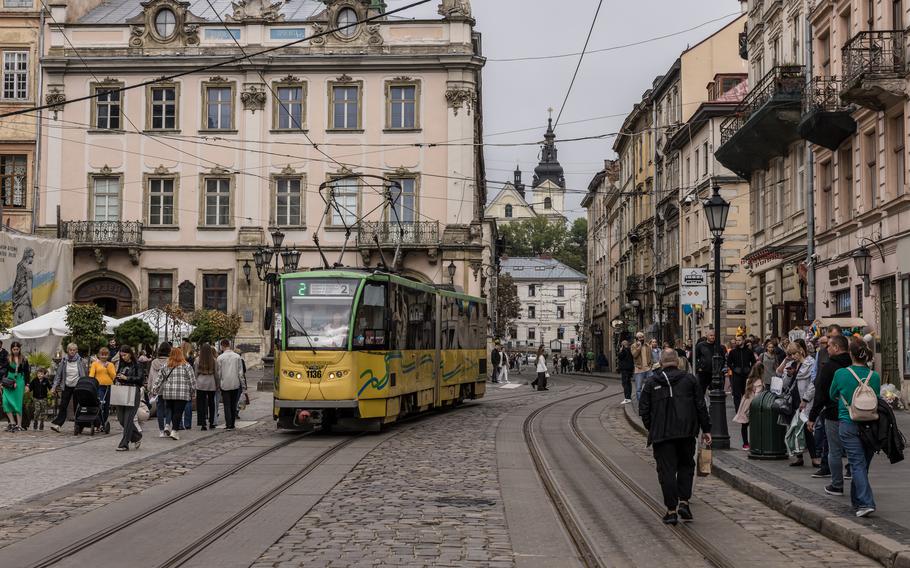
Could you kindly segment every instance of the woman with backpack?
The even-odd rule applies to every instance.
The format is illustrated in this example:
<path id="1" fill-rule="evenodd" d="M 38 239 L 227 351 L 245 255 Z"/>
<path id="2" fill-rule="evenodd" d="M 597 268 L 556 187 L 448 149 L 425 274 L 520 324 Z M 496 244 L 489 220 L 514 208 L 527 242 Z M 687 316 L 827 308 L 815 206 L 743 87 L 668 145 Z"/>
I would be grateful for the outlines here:
<path id="1" fill-rule="evenodd" d="M 864 446 L 857 423 L 877 419 L 877 393 L 880 389 L 880 378 L 878 373 L 869 369 L 868 362 L 872 357 L 872 352 L 865 342 L 858 338 L 851 341 L 849 350 L 852 361 L 852 366 L 836 370 L 829 392 L 831 400 L 838 402 L 839 436 L 852 471 L 851 490 L 851 500 L 857 517 L 863 517 L 875 512 L 875 503 L 872 489 L 868 477 L 868 471 L 875 449 Z M 874 418 L 870 412 L 869 406 L 876 410 Z"/>

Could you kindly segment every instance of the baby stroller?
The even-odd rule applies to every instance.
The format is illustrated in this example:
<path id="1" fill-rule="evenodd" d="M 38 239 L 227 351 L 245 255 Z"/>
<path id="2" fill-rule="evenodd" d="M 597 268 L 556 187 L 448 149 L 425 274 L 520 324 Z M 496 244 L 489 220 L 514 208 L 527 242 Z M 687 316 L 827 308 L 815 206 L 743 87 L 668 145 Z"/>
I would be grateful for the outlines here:
<path id="1" fill-rule="evenodd" d="M 110 430 L 110 423 L 101 423 L 101 408 L 103 403 L 98 396 L 99 383 L 95 378 L 84 376 L 79 379 L 75 387 L 74 394 L 76 405 L 74 420 L 74 435 L 79 435 L 85 427 L 91 428 L 91 436 L 97 431 L 103 431 L 108 434 Z"/>

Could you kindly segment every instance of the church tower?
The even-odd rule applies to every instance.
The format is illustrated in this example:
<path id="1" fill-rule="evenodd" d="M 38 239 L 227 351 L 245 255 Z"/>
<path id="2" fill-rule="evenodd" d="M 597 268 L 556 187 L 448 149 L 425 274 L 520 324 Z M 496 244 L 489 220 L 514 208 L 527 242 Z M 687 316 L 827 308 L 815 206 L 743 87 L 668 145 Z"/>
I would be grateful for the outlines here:
<path id="1" fill-rule="evenodd" d="M 565 217 L 565 191 L 566 187 L 564 171 L 558 160 L 555 142 L 555 134 L 552 122 L 552 108 L 551 108 L 541 153 L 540 161 L 534 171 L 532 190 L 534 211 L 539 215 L 551 217 Z"/>

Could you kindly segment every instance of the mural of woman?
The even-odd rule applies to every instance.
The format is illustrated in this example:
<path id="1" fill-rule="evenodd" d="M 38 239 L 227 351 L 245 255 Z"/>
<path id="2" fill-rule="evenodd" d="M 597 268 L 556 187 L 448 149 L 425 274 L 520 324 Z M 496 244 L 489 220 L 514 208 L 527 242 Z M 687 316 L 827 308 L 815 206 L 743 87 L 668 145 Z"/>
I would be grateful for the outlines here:
<path id="1" fill-rule="evenodd" d="M 14 315 L 14 325 L 18 325 L 37 317 L 37 313 L 33 307 L 32 300 L 33 274 L 31 268 L 34 257 L 34 250 L 31 248 L 25 248 L 22 257 L 17 265 L 16 271 L 16 275 L 12 293 L 12 303 Z"/>

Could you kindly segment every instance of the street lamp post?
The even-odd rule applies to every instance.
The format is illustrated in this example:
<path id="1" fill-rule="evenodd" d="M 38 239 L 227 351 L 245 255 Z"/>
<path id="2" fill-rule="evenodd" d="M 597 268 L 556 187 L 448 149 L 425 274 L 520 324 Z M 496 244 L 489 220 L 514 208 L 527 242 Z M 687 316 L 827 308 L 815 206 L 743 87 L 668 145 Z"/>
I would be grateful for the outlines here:
<path id="1" fill-rule="evenodd" d="M 715 335 L 710 398 L 710 411 L 712 426 L 712 445 L 719 449 L 726 449 L 730 447 L 730 443 L 726 415 L 726 395 L 724 389 L 722 373 L 723 357 L 720 350 L 721 338 L 721 249 L 723 241 L 722 237 L 727 221 L 730 204 L 720 194 L 720 186 L 714 186 L 714 192 L 710 199 L 705 200 L 703 204 L 706 219 L 710 230 L 713 236 L 714 254 L 714 327 Z"/>
<path id="2" fill-rule="evenodd" d="M 253 255 L 257 276 L 259 280 L 266 283 L 266 313 L 264 321 L 264 327 L 269 333 L 269 353 L 263 358 L 264 374 L 257 386 L 258 390 L 274 390 L 274 372 L 269 372 L 274 366 L 275 338 L 275 312 L 278 308 L 279 288 L 279 275 L 283 272 L 293 272 L 297 270 L 301 254 L 300 250 L 282 247 L 285 235 L 279 229 L 275 229 L 271 234 L 273 245 L 258 248 Z"/>

